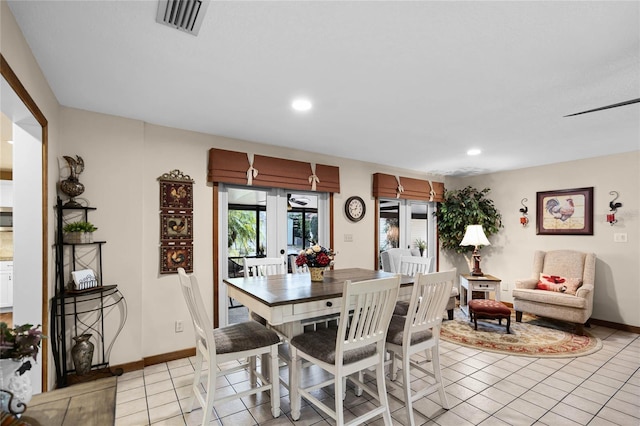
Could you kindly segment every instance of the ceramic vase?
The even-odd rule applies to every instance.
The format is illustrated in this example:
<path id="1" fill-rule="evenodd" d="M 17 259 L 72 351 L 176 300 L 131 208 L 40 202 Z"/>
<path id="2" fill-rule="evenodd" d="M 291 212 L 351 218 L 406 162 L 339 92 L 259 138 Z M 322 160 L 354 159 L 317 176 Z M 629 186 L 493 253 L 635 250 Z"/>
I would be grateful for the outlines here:
<path id="1" fill-rule="evenodd" d="M 10 395 L 3 392 L 0 395 L 0 411 L 5 411 L 20 412 L 25 410 L 22 404 L 26 404 L 31 400 L 33 391 L 30 376 L 30 368 L 25 370 L 24 363 L 33 361 L 17 361 L 10 359 L 0 359 L 0 389 L 8 391 L 14 395 L 10 402 Z M 9 402 L 12 405 L 9 407 Z"/>
<path id="2" fill-rule="evenodd" d="M 323 280 L 323 273 L 325 269 L 324 267 L 309 267 L 309 269 L 311 277 L 311 281 L 322 282 Z"/>
<path id="3" fill-rule="evenodd" d="M 91 371 L 92 359 L 93 361 L 94 344 L 88 340 L 93 336 L 90 334 L 84 334 L 72 338 L 76 342 L 71 350 L 72 359 L 75 367 L 76 375 L 86 375 Z"/>

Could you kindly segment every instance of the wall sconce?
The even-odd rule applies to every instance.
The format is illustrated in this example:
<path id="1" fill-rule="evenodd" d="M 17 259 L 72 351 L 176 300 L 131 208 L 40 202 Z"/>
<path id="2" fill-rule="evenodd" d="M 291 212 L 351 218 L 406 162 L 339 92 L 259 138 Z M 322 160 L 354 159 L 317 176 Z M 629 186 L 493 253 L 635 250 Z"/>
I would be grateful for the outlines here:
<path id="1" fill-rule="evenodd" d="M 622 207 L 622 203 L 616 202 L 615 201 L 619 196 L 618 192 L 616 191 L 610 191 L 609 194 L 611 195 L 615 195 L 615 198 L 611 201 L 610 201 L 609 205 L 611 213 L 607 213 L 607 222 L 611 224 L 613 226 L 616 222 L 617 224 L 617 220 L 615 217 L 615 212 L 616 214 L 618 208 Z"/>
<path id="2" fill-rule="evenodd" d="M 521 201 L 523 207 L 518 210 L 522 213 L 522 217 L 520 217 L 520 224 L 524 227 L 526 227 L 529 221 L 528 216 L 527 218 L 528 211 L 528 207 L 523 203 L 528 201 L 528 199 L 524 197 Z"/>

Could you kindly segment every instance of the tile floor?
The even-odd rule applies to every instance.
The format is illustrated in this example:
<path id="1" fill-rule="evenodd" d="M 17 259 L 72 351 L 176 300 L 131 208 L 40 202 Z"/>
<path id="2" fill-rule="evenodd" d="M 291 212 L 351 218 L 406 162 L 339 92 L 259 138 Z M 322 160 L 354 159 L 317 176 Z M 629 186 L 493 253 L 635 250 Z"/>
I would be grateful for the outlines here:
<path id="1" fill-rule="evenodd" d="M 588 330 L 603 340 L 603 348 L 595 354 L 577 358 L 549 359 L 509 356 L 474 350 L 441 341 L 441 361 L 450 408 L 447 412 L 440 407 L 437 392 L 415 403 L 415 420 L 417 425 L 550 425 L 613 425 L 640 426 L 640 335 L 595 326 Z M 199 407 L 186 414 L 184 407 L 193 375 L 193 357 L 147 367 L 143 370 L 128 373 L 118 378 L 116 402 L 116 426 L 133 425 L 200 425 L 203 410 Z M 287 390 L 281 387 L 283 414 L 275 420 L 270 416 L 269 396 L 248 397 L 215 407 L 213 424 L 241 426 L 258 425 L 333 425 L 334 421 L 309 405 L 303 406 L 301 419 L 295 423 L 291 420 Z M 218 379 L 223 392 L 233 392 L 247 384 L 247 375 L 241 372 L 226 379 Z M 371 407 L 368 397 L 356 397 L 349 391 L 344 406 L 353 414 Z M 390 401 L 394 425 L 407 424 L 403 405 L 392 397 Z M 422 379 L 415 376 L 413 386 L 420 386 Z M 330 388 L 324 388 L 328 398 L 332 398 Z M 382 419 L 369 424 L 382 425 Z M 388 389 L 392 395 L 398 390 Z"/>

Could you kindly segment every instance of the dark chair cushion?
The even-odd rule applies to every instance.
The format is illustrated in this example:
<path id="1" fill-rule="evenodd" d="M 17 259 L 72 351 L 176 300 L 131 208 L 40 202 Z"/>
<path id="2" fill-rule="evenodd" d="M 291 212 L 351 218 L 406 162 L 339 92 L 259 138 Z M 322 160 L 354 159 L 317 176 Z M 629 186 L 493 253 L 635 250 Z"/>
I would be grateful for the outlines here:
<path id="1" fill-rule="evenodd" d="M 337 328 L 327 328 L 301 334 L 292 338 L 290 343 L 301 351 L 329 364 L 335 364 L 336 354 Z M 343 354 L 343 364 L 348 364 L 370 357 L 376 353 L 376 347 L 374 343 L 358 349 L 348 350 Z"/>
<path id="2" fill-rule="evenodd" d="M 281 342 L 277 333 L 254 321 L 248 321 L 242 323 L 234 324 L 213 330 L 214 337 L 216 345 L 216 354 L 222 354 L 243 351 L 272 345 Z"/>
<path id="3" fill-rule="evenodd" d="M 398 345 L 402 345 L 402 340 L 406 317 L 394 315 L 391 320 L 386 339 L 387 342 L 392 343 Z M 411 345 L 413 345 L 430 339 L 434 336 L 430 330 L 425 330 L 417 333 L 412 333 L 411 340 Z"/>
<path id="4" fill-rule="evenodd" d="M 404 316 L 406 316 L 408 312 L 409 305 L 410 301 L 397 301 L 394 310 L 393 315 Z"/>

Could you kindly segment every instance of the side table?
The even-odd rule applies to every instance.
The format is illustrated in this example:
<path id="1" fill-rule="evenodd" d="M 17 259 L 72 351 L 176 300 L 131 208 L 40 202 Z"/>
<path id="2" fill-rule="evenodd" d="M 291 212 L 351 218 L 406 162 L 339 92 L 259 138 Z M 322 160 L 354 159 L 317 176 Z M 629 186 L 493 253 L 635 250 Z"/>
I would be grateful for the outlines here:
<path id="1" fill-rule="evenodd" d="M 496 301 L 500 302 L 500 289 L 501 279 L 491 275 L 475 276 L 468 274 L 460 274 L 460 308 L 465 315 L 469 316 L 468 302 L 473 291 L 480 291 L 485 292 L 487 299 L 489 292 L 494 292 Z"/>

